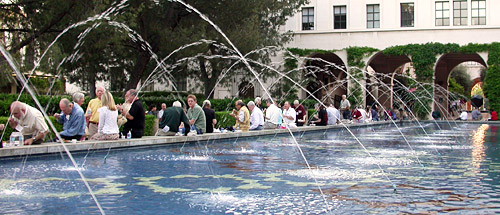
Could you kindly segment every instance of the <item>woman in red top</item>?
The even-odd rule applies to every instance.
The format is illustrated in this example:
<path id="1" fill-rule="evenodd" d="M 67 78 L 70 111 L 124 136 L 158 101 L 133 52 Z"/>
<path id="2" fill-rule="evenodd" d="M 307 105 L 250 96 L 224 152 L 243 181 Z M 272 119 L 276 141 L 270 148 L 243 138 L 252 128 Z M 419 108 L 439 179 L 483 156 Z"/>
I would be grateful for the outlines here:
<path id="1" fill-rule="evenodd" d="M 497 121 L 498 120 L 497 116 L 497 112 L 495 110 L 491 109 L 491 119 L 489 120 L 493 121 Z"/>

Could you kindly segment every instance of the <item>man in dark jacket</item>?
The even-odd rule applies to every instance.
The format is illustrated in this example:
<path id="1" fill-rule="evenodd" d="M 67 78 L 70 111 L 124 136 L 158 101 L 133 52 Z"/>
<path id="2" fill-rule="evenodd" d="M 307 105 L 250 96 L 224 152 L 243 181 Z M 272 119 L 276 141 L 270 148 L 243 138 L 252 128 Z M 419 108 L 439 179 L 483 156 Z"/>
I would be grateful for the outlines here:
<path id="1" fill-rule="evenodd" d="M 128 102 L 132 104 L 130 110 L 122 112 L 122 114 L 127 117 L 127 121 L 124 125 L 122 134 L 126 136 L 129 130 L 132 138 L 140 138 L 144 135 L 145 121 L 145 112 L 141 102 L 138 97 L 137 92 L 133 88 L 126 93 L 125 97 Z"/>
<path id="2" fill-rule="evenodd" d="M 182 121 L 184 124 L 184 126 L 186 130 L 184 134 L 184 136 L 188 134 L 190 130 L 189 121 L 181 106 L 180 102 L 177 101 L 173 103 L 173 106 L 168 108 L 164 110 L 163 115 L 160 122 L 159 123 L 159 129 L 156 135 L 159 136 L 173 136 L 179 131 L 179 127 Z"/>

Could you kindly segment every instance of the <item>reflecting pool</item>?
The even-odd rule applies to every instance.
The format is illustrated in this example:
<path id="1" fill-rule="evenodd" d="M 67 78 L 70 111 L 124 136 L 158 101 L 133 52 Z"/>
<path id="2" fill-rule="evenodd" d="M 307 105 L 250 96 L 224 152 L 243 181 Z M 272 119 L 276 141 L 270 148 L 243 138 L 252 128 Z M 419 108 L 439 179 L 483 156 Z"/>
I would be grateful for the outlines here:
<path id="1" fill-rule="evenodd" d="M 452 123 L 424 124 L 423 128 L 415 124 L 406 123 L 399 125 L 410 146 L 403 139 L 396 127 L 388 125 L 361 128 L 357 128 L 352 131 L 373 157 L 369 156 L 357 140 L 345 129 L 294 134 L 312 169 L 308 169 L 291 135 L 271 135 L 251 138 L 209 141 L 151 147 L 79 152 L 73 154 L 101 204 L 107 214 L 289 214 L 360 213 L 429 213 L 452 212 L 463 214 L 488 214 L 500 212 L 500 156 L 498 126 L 485 124 L 456 124 Z M 0 214 L 97 214 L 99 211 L 67 156 L 63 154 L 52 154 L 41 156 L 30 156 L 2 159 L 0 174 Z M 324 194 L 324 199 L 319 191 L 318 185 Z M 396 192 L 391 184 L 397 185 Z M 385 176 L 376 164 L 384 170 Z"/>

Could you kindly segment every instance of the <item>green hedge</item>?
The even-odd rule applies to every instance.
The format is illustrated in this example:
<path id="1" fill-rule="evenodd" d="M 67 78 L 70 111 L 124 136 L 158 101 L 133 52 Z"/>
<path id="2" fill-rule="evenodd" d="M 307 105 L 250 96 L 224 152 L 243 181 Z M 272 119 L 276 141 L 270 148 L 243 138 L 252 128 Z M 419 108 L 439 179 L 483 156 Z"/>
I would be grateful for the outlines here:
<path id="1" fill-rule="evenodd" d="M 172 103 L 179 100 L 179 98 L 171 94 L 168 96 L 159 96 L 162 92 L 155 94 L 152 92 L 147 92 L 144 97 L 140 97 L 144 108 L 148 111 L 148 107 L 153 105 L 160 109 L 163 102 L 169 107 L 172 106 Z M 46 111 L 49 114 L 60 112 L 58 104 L 63 97 L 72 100 L 71 95 L 61 95 L 47 96 L 43 95 L 38 97 L 39 101 L 44 108 L 48 107 Z M 234 103 L 240 98 L 235 98 L 233 99 L 210 99 L 212 106 L 211 108 L 217 111 L 228 111 L 234 109 Z M 10 116 L 10 104 L 17 99 L 18 95 L 12 94 L 0 94 L 0 116 Z M 31 106 L 36 107 L 33 99 L 28 94 L 24 93 L 20 97 L 19 101 L 23 102 Z M 317 101 L 310 99 L 299 100 L 304 107 L 308 108 L 312 108 Z M 121 96 L 115 96 L 114 99 L 116 104 L 122 104 L 125 99 Z M 90 99 L 89 97 L 85 97 L 85 101 L 82 107 L 85 110 Z M 201 106 L 204 99 L 201 97 L 197 97 L 197 103 Z M 182 98 L 185 104 L 187 104 L 187 95 Z M 246 104 L 253 99 L 242 99 Z M 278 101 L 278 103 L 282 103 L 285 101 Z M 294 101 L 288 101 L 291 103 Z"/>
<path id="2" fill-rule="evenodd" d="M 225 128 L 229 126 L 234 126 L 236 122 L 234 118 L 229 115 L 232 112 L 230 111 L 223 111 L 219 112 L 216 112 L 216 117 L 217 123 L 215 127 L 220 128 Z"/>

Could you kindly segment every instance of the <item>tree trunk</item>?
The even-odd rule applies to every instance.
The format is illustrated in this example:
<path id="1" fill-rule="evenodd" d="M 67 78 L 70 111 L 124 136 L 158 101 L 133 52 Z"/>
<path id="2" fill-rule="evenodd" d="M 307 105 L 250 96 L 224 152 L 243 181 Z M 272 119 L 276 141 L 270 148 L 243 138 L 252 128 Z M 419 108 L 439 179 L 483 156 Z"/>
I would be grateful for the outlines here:
<path id="1" fill-rule="evenodd" d="M 96 81 L 95 72 L 94 74 L 90 74 L 89 79 L 88 86 L 89 84 L 90 92 L 90 98 L 95 98 L 96 96 L 96 92 L 95 94 L 96 88 Z"/>
<path id="2" fill-rule="evenodd" d="M 125 92 L 129 90 L 130 89 L 136 89 L 137 86 L 141 78 L 146 70 L 147 66 L 151 59 L 149 54 L 144 51 L 143 51 L 138 54 L 136 64 L 133 69 L 130 73 L 130 79 L 128 82 L 126 86 Z"/>

